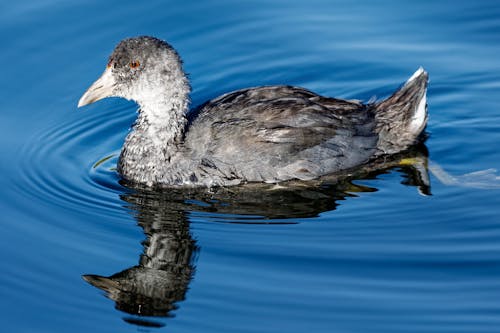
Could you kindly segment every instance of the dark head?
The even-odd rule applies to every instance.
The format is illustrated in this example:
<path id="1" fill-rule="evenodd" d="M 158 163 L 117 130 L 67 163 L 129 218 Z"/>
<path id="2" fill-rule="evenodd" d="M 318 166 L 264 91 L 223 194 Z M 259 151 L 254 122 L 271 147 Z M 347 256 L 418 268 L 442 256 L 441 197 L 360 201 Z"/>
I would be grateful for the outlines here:
<path id="1" fill-rule="evenodd" d="M 90 104 L 106 97 L 121 97 L 138 102 L 143 107 L 172 96 L 187 95 L 189 91 L 189 84 L 183 71 L 181 59 L 175 50 L 166 42 L 153 37 L 141 36 L 122 40 L 115 48 L 110 56 L 105 70 L 101 77 L 89 87 L 78 103 L 79 107 Z"/>

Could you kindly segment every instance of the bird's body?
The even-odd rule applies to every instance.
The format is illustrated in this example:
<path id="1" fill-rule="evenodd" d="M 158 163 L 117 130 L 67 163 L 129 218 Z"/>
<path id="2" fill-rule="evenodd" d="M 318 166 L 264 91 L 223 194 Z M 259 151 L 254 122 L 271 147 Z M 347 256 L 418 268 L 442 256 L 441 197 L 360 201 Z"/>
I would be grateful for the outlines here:
<path id="1" fill-rule="evenodd" d="M 111 55 L 107 70 L 82 98 L 79 105 L 84 105 L 106 96 L 119 96 L 137 101 L 140 107 L 138 120 L 126 140 L 120 156 L 118 171 L 127 180 L 149 186 L 222 186 L 253 182 L 275 183 L 294 179 L 307 180 L 354 168 L 382 155 L 400 152 L 416 142 L 426 123 L 427 118 L 425 97 L 428 74 L 420 68 L 394 95 L 379 103 L 369 104 L 321 96 L 302 88 L 287 86 L 271 86 L 243 89 L 229 93 L 207 102 L 188 114 L 189 86 L 178 55 L 167 43 L 151 37 L 139 37 L 122 41 Z"/>

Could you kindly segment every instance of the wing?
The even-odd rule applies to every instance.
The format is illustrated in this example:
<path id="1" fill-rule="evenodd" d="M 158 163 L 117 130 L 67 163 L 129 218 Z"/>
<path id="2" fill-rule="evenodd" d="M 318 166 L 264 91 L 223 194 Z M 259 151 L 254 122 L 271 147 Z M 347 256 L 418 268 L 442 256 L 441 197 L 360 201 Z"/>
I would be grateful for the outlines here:
<path id="1" fill-rule="evenodd" d="M 290 179 L 311 179 L 340 170 L 344 170 L 367 161 L 373 153 L 376 145 L 377 137 L 373 130 L 374 126 L 374 118 L 370 108 L 358 102 L 323 97 L 301 88 L 286 86 L 272 86 L 239 90 L 222 96 L 206 103 L 199 108 L 197 117 L 192 120 L 191 127 L 186 137 L 186 142 L 193 154 L 193 158 L 200 161 L 200 168 L 219 170 L 228 178 L 275 182 Z"/>

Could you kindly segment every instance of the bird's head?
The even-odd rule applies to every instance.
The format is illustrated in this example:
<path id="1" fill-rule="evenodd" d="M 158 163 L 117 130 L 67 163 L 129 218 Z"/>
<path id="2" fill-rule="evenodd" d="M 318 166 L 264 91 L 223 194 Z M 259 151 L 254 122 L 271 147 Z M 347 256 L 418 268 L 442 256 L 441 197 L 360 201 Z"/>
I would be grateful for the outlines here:
<path id="1" fill-rule="evenodd" d="M 121 97 L 129 100 L 133 100 L 140 104 L 149 103 L 168 91 L 189 90 L 187 79 L 183 71 L 181 59 L 175 50 L 166 42 L 153 37 L 142 36 L 122 40 L 115 48 L 110 56 L 105 70 L 101 77 L 90 86 L 78 102 L 78 107 L 84 106 L 107 97 Z"/>

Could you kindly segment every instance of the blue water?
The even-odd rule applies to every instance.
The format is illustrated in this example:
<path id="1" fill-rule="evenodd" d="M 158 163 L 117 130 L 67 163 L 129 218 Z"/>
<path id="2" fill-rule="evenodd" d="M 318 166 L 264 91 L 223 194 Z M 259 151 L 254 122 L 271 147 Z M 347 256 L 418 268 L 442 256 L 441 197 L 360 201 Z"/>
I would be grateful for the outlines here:
<path id="1" fill-rule="evenodd" d="M 230 1 L 30 1 L 22 0 L 0 4 L 1 73 L 0 84 L 1 221 L 0 328 L 1 332 L 497 332 L 500 326 L 500 193 L 493 178 L 472 181 L 463 174 L 500 167 L 500 1 L 453 1 Z M 229 190 L 218 193 L 171 191 L 165 193 L 137 192 L 121 186 L 113 164 L 135 115 L 136 104 L 118 99 L 109 99 L 78 110 L 75 105 L 86 88 L 100 75 L 115 44 L 124 37 L 147 34 L 168 40 L 181 53 L 193 86 L 193 106 L 233 89 L 266 84 L 296 84 L 329 96 L 363 99 L 386 97 L 422 65 L 430 74 L 428 139 L 417 155 L 424 158 L 428 149 L 430 162 L 456 178 L 452 183 L 441 180 L 440 173 L 430 173 L 430 195 L 422 195 L 408 168 L 393 167 L 332 188 L 236 193 Z"/>

